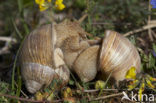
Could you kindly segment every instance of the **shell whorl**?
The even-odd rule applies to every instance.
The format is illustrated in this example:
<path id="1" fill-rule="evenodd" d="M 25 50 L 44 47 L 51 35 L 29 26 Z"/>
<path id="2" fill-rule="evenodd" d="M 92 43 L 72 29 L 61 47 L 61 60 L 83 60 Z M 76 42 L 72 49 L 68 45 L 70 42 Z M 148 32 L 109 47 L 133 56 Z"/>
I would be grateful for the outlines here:
<path id="1" fill-rule="evenodd" d="M 103 40 L 103 41 L 101 49 L 99 63 L 99 67 L 101 71 L 108 75 L 112 72 L 112 77 L 116 79 L 117 81 L 122 80 L 125 78 L 125 75 L 128 70 L 133 66 L 135 67 L 137 72 L 140 72 L 141 63 L 139 54 L 138 54 L 137 50 L 134 46 L 129 40 L 118 33 L 113 31 L 106 31 L 106 36 Z"/>
<path id="2" fill-rule="evenodd" d="M 21 69 L 22 67 L 22 72 L 21 70 L 22 74 L 24 81 L 25 79 L 26 87 L 30 93 L 34 93 L 40 89 L 41 89 L 42 86 L 48 86 L 51 82 L 54 77 L 55 79 L 56 74 L 54 70 L 54 69 L 51 68 L 51 67 L 44 65 L 43 65 L 36 63 L 23 63 Z"/>
<path id="3" fill-rule="evenodd" d="M 56 40 L 55 42 L 56 35 L 52 28 L 53 28 L 51 24 L 47 25 L 45 25 L 39 28 L 38 28 L 35 30 L 29 35 L 28 35 L 23 44 L 21 51 L 20 58 L 19 56 L 20 62 L 24 63 L 22 62 L 29 62 L 38 63 L 44 65 L 48 65 L 46 66 L 52 67 L 54 66 L 53 62 L 54 58 L 54 48 L 55 44 Z"/>
<path id="4" fill-rule="evenodd" d="M 82 52 L 80 54 L 77 58 L 74 63 L 74 70 L 82 81 L 85 82 L 86 82 L 90 81 L 94 79 L 97 73 L 97 63 L 99 48 L 99 46 L 95 45 L 96 46 L 92 46 L 88 48 Z"/>

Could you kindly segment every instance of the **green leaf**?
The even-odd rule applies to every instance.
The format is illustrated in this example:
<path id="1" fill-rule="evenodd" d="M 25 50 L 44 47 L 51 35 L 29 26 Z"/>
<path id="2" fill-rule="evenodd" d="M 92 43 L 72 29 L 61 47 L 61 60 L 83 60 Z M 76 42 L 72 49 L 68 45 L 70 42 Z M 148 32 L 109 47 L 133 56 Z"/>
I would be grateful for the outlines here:
<path id="1" fill-rule="evenodd" d="M 153 43 L 153 48 L 156 53 L 156 44 Z"/>
<path id="2" fill-rule="evenodd" d="M 69 81 L 69 85 L 74 85 L 74 81 L 70 79 Z"/>
<path id="3" fill-rule="evenodd" d="M 80 103 L 88 103 L 86 98 L 84 98 L 80 100 Z"/>
<path id="4" fill-rule="evenodd" d="M 149 69 L 151 69 L 155 67 L 155 60 L 151 53 L 149 55 L 149 61 L 148 65 Z"/>
<path id="5" fill-rule="evenodd" d="M 17 0 L 18 4 L 18 8 L 20 13 L 22 12 L 23 6 L 23 0 Z"/>

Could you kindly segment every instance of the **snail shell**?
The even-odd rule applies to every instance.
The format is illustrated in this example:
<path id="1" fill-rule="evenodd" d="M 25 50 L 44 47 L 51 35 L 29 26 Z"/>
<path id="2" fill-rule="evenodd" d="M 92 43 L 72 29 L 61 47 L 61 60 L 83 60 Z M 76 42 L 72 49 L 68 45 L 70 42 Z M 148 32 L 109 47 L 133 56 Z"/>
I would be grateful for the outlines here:
<path id="1" fill-rule="evenodd" d="M 65 66 L 61 66 L 64 65 L 63 59 L 63 55 L 61 55 L 61 51 L 59 48 L 55 48 L 56 40 L 56 32 L 53 26 L 55 25 L 51 24 L 47 24 L 49 25 L 45 25 L 37 29 L 30 33 L 24 41 L 21 49 L 19 58 L 20 60 L 21 68 L 21 72 L 23 79 L 24 79 L 27 90 L 31 93 L 34 93 L 39 90 L 43 87 L 45 86 L 45 87 L 49 85 L 54 78 L 58 78 L 60 75 L 60 73 L 65 72 L 66 77 L 65 80 L 68 80 L 69 76 L 69 72 Z"/>
<path id="2" fill-rule="evenodd" d="M 93 46 L 92 46 L 88 48 L 82 52 L 80 54 L 75 61 L 74 65 L 73 69 L 74 67 L 74 70 L 77 74 L 81 80 L 81 81 L 86 82 L 90 81 L 94 79 L 97 73 L 97 60 L 98 58 L 99 46 L 97 45 Z"/>
<path id="3" fill-rule="evenodd" d="M 106 36 L 103 40 L 103 41 L 100 53 L 99 65 L 100 71 L 106 75 L 107 78 L 112 72 L 111 77 L 117 81 L 124 80 L 125 78 L 126 73 L 131 67 L 135 67 L 137 73 L 140 72 L 141 62 L 140 57 L 138 53 L 136 48 L 134 46 L 129 40 L 118 33 L 113 31 L 106 31 L 105 36 Z"/>

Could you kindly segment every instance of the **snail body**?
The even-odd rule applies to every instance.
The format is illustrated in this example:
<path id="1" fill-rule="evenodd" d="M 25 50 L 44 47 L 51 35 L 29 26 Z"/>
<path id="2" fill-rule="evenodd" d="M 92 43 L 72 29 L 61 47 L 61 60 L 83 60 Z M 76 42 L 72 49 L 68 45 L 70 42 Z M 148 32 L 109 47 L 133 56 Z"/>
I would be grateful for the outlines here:
<path id="1" fill-rule="evenodd" d="M 59 73 L 65 72 L 66 77 L 65 80 L 68 81 L 69 77 L 69 72 L 65 66 L 65 64 L 63 61 L 63 56 L 61 55 L 61 51 L 59 48 L 55 48 L 56 40 L 56 34 L 54 29 L 53 28 L 53 24 L 47 24 L 49 25 L 45 25 L 37 29 L 30 33 L 24 41 L 24 42 L 21 49 L 19 58 L 20 60 L 21 68 L 21 72 L 23 79 L 24 79 L 27 90 L 31 93 L 34 93 L 39 90 L 43 87 L 45 86 L 45 87 L 49 85 L 54 78 L 58 79 L 59 78 L 63 78 L 59 76 L 61 74 Z M 66 70 L 61 70 L 64 69 Z"/>
<path id="2" fill-rule="evenodd" d="M 72 22 L 67 20 L 65 21 L 64 21 L 56 25 L 55 27 L 57 34 L 57 38 L 56 47 L 60 47 L 62 49 L 64 57 L 64 59 L 69 69 L 72 70 L 72 67 L 75 60 L 80 53 L 82 51 L 90 46 L 89 44 L 86 40 L 86 36 L 88 33 L 83 30 L 80 26 L 79 22 L 76 21 Z"/>
<path id="3" fill-rule="evenodd" d="M 64 53 L 64 55 L 65 61 L 69 68 L 73 71 L 72 69 L 74 62 L 80 53 L 84 50 L 90 46 L 87 41 L 80 41 L 79 43 L 79 38 L 75 37 L 77 38 L 74 37 L 73 37 L 66 39 L 63 46 L 62 45 L 62 50 Z M 75 42 L 76 41 L 78 42 Z"/>
<path id="4" fill-rule="evenodd" d="M 120 81 L 125 79 L 126 72 L 132 67 L 135 67 L 136 69 L 136 73 L 138 73 L 140 72 L 141 64 L 140 56 L 139 55 L 136 48 L 134 46 L 129 40 L 118 33 L 113 31 L 109 31 L 108 29 L 105 34 L 105 38 L 103 40 L 100 52 L 99 63 L 99 68 L 101 72 L 102 72 L 105 77 L 108 77 L 108 75 L 111 75 L 112 78 L 117 81 Z"/>
<path id="5" fill-rule="evenodd" d="M 79 39 L 81 38 L 86 39 L 86 36 L 88 33 L 84 31 L 81 27 L 79 22 L 76 21 L 72 22 L 68 20 L 64 20 L 64 21 L 60 23 L 55 25 L 54 29 L 56 30 L 57 36 L 56 47 L 61 47 L 64 43 L 65 40 L 69 38 L 79 38 Z M 78 42 L 79 43 L 78 41 L 73 41 L 74 43 Z"/>

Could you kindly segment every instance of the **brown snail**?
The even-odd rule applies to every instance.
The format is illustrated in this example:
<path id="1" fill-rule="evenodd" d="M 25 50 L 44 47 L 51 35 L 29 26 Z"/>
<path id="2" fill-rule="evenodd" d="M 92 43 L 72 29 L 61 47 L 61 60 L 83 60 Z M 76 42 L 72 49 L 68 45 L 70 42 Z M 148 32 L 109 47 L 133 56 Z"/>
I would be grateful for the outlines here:
<path id="1" fill-rule="evenodd" d="M 101 72 L 102 72 L 105 77 L 108 77 L 108 75 L 111 75 L 112 78 L 117 81 L 117 82 L 125 79 L 126 72 L 132 67 L 134 67 L 136 68 L 136 72 L 138 73 L 140 72 L 141 64 L 140 56 L 139 55 L 136 48 L 134 46 L 128 39 L 116 32 L 107 30 L 105 33 L 105 38 L 103 40 L 100 52 L 99 63 L 99 68 Z"/>
<path id="2" fill-rule="evenodd" d="M 103 39 L 102 44 L 90 46 L 90 47 L 81 52 L 75 61 L 73 66 L 74 70 L 77 74 L 81 80 L 81 81 L 86 82 L 90 81 L 94 79 L 97 73 L 97 71 L 101 72 L 100 76 L 98 76 L 103 78 L 101 79 L 107 79 L 110 74 L 113 81 L 114 79 L 118 84 L 118 81 L 121 81 L 125 79 L 126 72 L 132 67 L 134 67 L 136 68 L 136 72 L 139 73 L 140 71 L 141 64 L 140 57 L 138 53 L 136 48 L 134 46 L 128 39 L 124 37 L 120 34 L 116 32 L 107 30 L 105 33 L 105 37 Z"/>
<path id="3" fill-rule="evenodd" d="M 30 33 L 24 41 L 23 45 L 21 49 L 19 58 L 20 60 L 22 76 L 25 82 L 26 87 L 30 93 L 34 93 L 42 88 L 42 87 L 47 86 L 51 83 L 54 78 L 57 79 L 61 79 L 64 81 L 62 82 L 67 82 L 69 78 L 69 71 L 63 60 L 64 59 L 63 54 L 61 49 L 55 47 L 57 38 L 56 36 L 56 32 L 53 24 L 47 24 L 49 25 L 45 25 L 37 29 Z"/>
<path id="4" fill-rule="evenodd" d="M 86 82 L 90 81 L 94 79 L 97 73 L 97 63 L 99 50 L 99 46 L 97 45 L 93 46 L 92 46 L 88 48 L 82 52 L 80 54 L 75 61 L 74 65 L 73 69 L 74 67 L 74 70 L 77 74 L 81 80 L 81 81 Z"/>
<path id="5" fill-rule="evenodd" d="M 24 42 L 19 57 L 21 66 L 22 76 L 25 82 L 27 88 L 30 93 L 34 93 L 40 89 L 44 86 L 48 86 L 54 78 L 57 79 L 55 78 L 63 79 L 63 83 L 61 84 L 65 84 L 68 82 L 69 78 L 69 72 L 68 67 L 71 67 L 77 56 L 82 50 L 90 46 L 87 41 L 83 40 L 86 39 L 86 34 L 90 34 L 86 32 L 80 27 L 80 22 L 78 21 L 73 22 L 66 20 L 58 24 L 48 24 L 36 29 L 32 32 L 28 36 Z"/>

